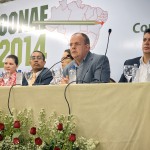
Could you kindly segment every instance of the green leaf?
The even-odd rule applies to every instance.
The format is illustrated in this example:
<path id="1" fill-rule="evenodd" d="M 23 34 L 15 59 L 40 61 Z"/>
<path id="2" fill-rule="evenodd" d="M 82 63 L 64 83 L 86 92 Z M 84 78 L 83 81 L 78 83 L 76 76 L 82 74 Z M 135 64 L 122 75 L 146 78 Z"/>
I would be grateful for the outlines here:
<path id="1" fill-rule="evenodd" d="M 12 139 L 13 138 L 15 138 L 20 136 L 21 134 L 21 132 L 17 132 L 13 133 Z"/>

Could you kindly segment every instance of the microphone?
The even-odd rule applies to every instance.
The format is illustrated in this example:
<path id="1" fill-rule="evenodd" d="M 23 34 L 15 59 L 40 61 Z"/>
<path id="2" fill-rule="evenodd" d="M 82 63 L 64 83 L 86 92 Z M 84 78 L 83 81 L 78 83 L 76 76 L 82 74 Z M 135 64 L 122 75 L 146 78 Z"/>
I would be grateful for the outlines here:
<path id="1" fill-rule="evenodd" d="M 112 30 L 113 29 L 109 29 L 108 31 L 109 35 L 111 34 Z"/>
<path id="2" fill-rule="evenodd" d="M 57 62 L 50 67 L 49 70 L 51 69 L 56 65 L 66 59 L 70 57 L 69 53 L 67 56 L 62 59 L 62 60 Z"/>
<path id="3" fill-rule="evenodd" d="M 109 39 L 110 35 L 112 31 L 112 29 L 109 29 L 108 32 L 108 36 L 107 45 L 105 53 L 104 57 L 105 56 L 106 59 L 107 49 L 108 51 Z M 104 62 L 103 61 L 103 63 L 104 63 Z"/>
<path id="4" fill-rule="evenodd" d="M 64 60 L 72 56 L 68 54 L 68 55 L 59 61 L 53 64 L 41 77 L 39 81 L 40 84 L 42 78 L 43 77 L 56 65 L 60 63 Z"/>
<path id="5" fill-rule="evenodd" d="M 109 29 L 108 31 L 108 35 L 107 44 L 105 52 L 103 61 L 101 67 L 100 81 L 101 82 L 102 82 L 101 75 L 102 77 L 103 66 L 105 61 L 108 48 L 109 42 L 109 38 L 112 31 L 112 29 Z"/>

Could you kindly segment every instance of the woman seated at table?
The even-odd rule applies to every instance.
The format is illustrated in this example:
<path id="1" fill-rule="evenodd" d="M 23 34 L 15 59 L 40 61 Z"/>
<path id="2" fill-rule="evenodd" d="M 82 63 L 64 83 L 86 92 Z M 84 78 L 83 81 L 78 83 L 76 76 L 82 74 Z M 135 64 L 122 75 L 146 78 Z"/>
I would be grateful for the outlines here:
<path id="1" fill-rule="evenodd" d="M 0 86 L 9 86 L 16 85 L 16 76 L 17 70 L 16 72 L 18 65 L 18 57 L 14 55 L 8 55 L 5 60 L 4 65 L 4 69 L 5 71 L 0 79 Z"/>
<path id="2" fill-rule="evenodd" d="M 66 65 L 68 65 L 73 59 L 73 57 L 71 55 L 70 49 L 66 49 L 64 52 L 61 60 L 62 60 L 61 65 L 62 63 L 62 69 L 64 69 Z"/>
<path id="3" fill-rule="evenodd" d="M 60 84 L 60 81 L 62 77 L 62 71 L 73 59 L 73 57 L 71 55 L 70 49 L 65 49 L 67 50 L 64 50 L 61 60 L 61 69 L 60 67 L 55 69 L 52 69 L 53 80 L 52 80 L 50 84 Z M 58 76 L 56 77 L 54 76 Z M 59 76 L 59 79 L 58 77 Z"/>

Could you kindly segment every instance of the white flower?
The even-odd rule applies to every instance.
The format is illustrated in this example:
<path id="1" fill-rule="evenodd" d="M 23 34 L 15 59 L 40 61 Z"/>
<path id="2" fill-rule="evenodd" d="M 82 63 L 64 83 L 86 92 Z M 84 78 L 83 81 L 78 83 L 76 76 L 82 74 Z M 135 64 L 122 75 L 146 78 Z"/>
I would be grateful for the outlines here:
<path id="1" fill-rule="evenodd" d="M 33 112 L 31 109 L 29 110 L 26 109 L 15 114 L 15 118 L 14 116 L 6 115 L 1 111 L 0 112 L 0 123 L 3 123 L 5 126 L 4 130 L 0 131 L 0 135 L 2 140 L 0 142 L 0 149 L 5 149 L 5 150 L 9 149 L 28 150 L 33 150 L 31 149 L 40 150 L 45 150 L 54 149 L 56 145 L 58 147 L 61 149 L 69 150 L 71 145 L 72 148 L 78 148 L 81 150 L 92 150 L 96 149 L 98 142 L 91 139 L 87 140 L 86 138 L 82 137 L 80 137 L 76 139 L 75 130 L 76 126 L 75 117 L 71 115 L 67 116 L 63 115 L 57 116 L 56 112 L 53 112 L 47 120 L 46 116 L 46 112 L 43 108 L 40 112 L 38 126 L 37 125 L 33 125 Z M 20 122 L 20 128 L 14 129 L 13 125 L 16 120 Z M 62 125 L 61 129 L 57 127 L 60 123 Z M 31 129 L 33 129 L 34 127 L 34 133 Z M 17 112 L 14 109 L 13 112 Z M 36 143 L 35 141 L 36 138 Z"/>

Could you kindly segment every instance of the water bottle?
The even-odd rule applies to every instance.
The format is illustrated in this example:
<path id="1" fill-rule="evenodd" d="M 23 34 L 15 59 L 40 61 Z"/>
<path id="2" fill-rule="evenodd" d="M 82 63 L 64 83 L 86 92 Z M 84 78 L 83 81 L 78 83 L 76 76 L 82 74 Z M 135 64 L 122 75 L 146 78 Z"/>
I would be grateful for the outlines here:
<path id="1" fill-rule="evenodd" d="M 16 75 L 16 85 L 22 85 L 22 71 L 20 70 L 19 69 Z"/>
<path id="2" fill-rule="evenodd" d="M 76 84 L 76 70 L 75 66 L 72 66 L 70 70 L 69 71 L 69 83 L 71 83 L 72 82 L 74 84 Z M 75 82 L 73 82 L 73 81 L 74 81 Z"/>
<path id="3" fill-rule="evenodd" d="M 136 64 L 134 64 L 132 70 L 132 82 L 138 82 L 138 65 Z"/>

